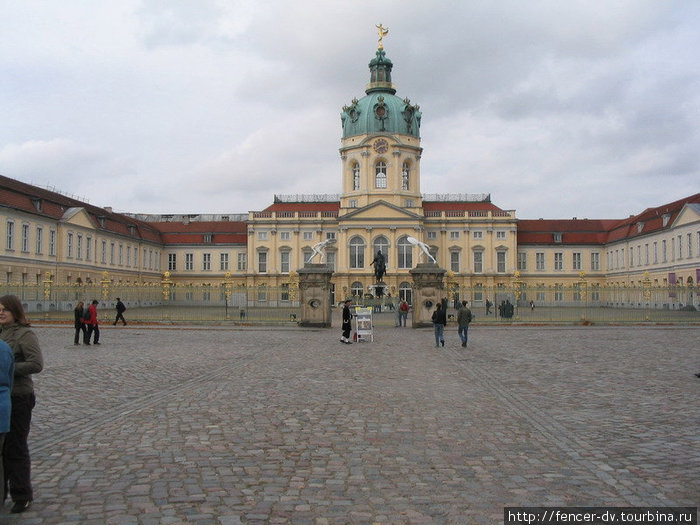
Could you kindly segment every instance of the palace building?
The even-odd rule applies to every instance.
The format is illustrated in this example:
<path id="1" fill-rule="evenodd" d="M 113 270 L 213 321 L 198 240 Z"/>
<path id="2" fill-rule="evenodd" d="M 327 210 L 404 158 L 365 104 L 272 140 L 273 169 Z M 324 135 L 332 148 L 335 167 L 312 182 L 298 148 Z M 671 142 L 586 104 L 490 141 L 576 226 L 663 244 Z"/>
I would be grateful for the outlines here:
<path id="1" fill-rule="evenodd" d="M 176 286 L 221 286 L 224 281 L 235 286 L 282 288 L 294 285 L 296 272 L 312 257 L 312 247 L 327 240 L 323 262 L 333 269 L 334 300 L 372 292 L 375 282 L 372 261 L 379 250 L 386 259 L 385 292 L 412 301 L 412 280 L 409 271 L 426 256 L 409 238 L 425 243 L 440 267 L 446 270 L 451 292 L 480 305 L 497 290 L 513 289 L 514 283 L 528 290 L 527 299 L 545 302 L 576 300 L 556 293 L 585 279 L 593 301 L 608 303 L 614 300 L 597 292 L 607 286 L 685 285 L 689 295 L 662 300 L 658 306 L 673 308 L 695 303 L 694 289 L 700 276 L 700 193 L 620 219 L 525 220 L 491 202 L 490 195 L 421 193 L 421 110 L 409 98 L 398 96 L 392 81 L 392 64 L 381 43 L 369 65 L 370 80 L 361 99 L 354 98 L 341 110 L 340 191 L 337 195 L 277 195 L 266 209 L 226 215 L 168 215 L 124 214 L 91 205 L 73 197 L 0 176 L 0 231 L 5 238 L 0 249 L 0 275 L 6 284 L 39 285 L 49 276 L 52 284 L 93 284 L 107 279 L 114 285 L 159 285 L 165 276 Z"/>

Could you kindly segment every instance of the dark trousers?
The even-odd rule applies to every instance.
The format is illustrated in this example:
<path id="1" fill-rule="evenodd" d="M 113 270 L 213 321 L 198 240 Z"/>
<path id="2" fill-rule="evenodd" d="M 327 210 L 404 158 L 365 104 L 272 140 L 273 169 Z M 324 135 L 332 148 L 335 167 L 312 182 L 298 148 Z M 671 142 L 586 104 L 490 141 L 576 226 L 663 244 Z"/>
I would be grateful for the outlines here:
<path id="1" fill-rule="evenodd" d="M 125 326 L 127 324 L 122 312 L 118 312 L 116 315 L 116 320 L 115 318 L 114 325 L 116 325 L 121 319 L 121 321 Z"/>
<path id="2" fill-rule="evenodd" d="M 87 342 L 87 331 L 86 327 L 84 323 L 80 323 L 75 325 L 75 329 L 74 344 L 79 344 L 80 335 L 82 332 L 83 338 L 83 342 Z"/>
<path id="3" fill-rule="evenodd" d="M 28 394 L 11 396 L 11 430 L 5 434 L 5 439 L 3 447 L 4 487 L 6 494 L 9 486 L 9 493 L 13 501 L 33 499 L 33 492 L 31 484 L 31 466 L 28 443 L 32 411 L 36 402 L 34 393 Z"/>
<path id="4" fill-rule="evenodd" d="M 97 324 L 91 325 L 93 324 L 89 324 L 88 326 L 86 339 L 89 344 L 92 335 L 94 332 L 94 338 L 93 343 L 98 343 L 99 341 L 100 334 L 99 327 Z"/>

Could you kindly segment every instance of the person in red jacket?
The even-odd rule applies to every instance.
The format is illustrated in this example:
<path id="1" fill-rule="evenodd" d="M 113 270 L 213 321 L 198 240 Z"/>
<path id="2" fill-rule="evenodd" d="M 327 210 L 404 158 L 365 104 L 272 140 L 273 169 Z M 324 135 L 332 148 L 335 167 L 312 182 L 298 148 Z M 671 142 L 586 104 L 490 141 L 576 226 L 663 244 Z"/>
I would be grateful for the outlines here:
<path id="1" fill-rule="evenodd" d="M 85 341 L 85 345 L 90 345 L 91 336 L 94 332 L 93 344 L 97 345 L 101 344 L 99 342 L 100 333 L 99 330 L 97 308 L 98 301 L 94 299 L 88 308 L 88 316 L 85 321 L 88 327 L 87 331 L 87 335 Z"/>

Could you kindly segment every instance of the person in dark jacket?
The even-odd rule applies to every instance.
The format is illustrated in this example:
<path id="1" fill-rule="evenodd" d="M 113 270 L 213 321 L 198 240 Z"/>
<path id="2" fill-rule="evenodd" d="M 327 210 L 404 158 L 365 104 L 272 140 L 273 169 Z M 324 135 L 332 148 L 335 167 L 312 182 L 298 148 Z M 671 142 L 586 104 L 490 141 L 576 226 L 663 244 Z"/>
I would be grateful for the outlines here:
<path id="1" fill-rule="evenodd" d="M 0 339 L 4 340 L 13 350 L 15 366 L 11 398 L 11 418 L 10 431 L 6 434 L 2 452 L 4 471 L 4 486 L 5 494 L 9 493 L 14 503 L 10 513 L 20 513 L 25 511 L 30 507 L 33 500 L 33 491 L 31 483 L 31 463 L 28 442 L 32 412 L 36 402 L 31 375 L 42 371 L 44 362 L 37 336 L 31 329 L 20 300 L 14 295 L 0 296 Z"/>
<path id="2" fill-rule="evenodd" d="M 352 344 L 352 341 L 350 339 L 351 325 L 352 315 L 350 309 L 351 299 L 346 299 L 343 309 L 342 314 L 342 335 L 340 341 L 346 344 Z"/>
<path id="3" fill-rule="evenodd" d="M 444 334 L 444 330 L 447 323 L 446 310 L 439 301 L 436 306 L 436 310 L 432 313 L 432 320 L 434 327 L 436 347 L 445 346 Z"/>
<path id="4" fill-rule="evenodd" d="M 116 326 L 117 322 L 121 320 L 124 326 L 127 324 L 123 314 L 126 309 L 125 305 L 124 304 L 120 299 L 118 296 L 116 299 L 116 305 L 115 307 L 117 312 L 115 322 L 112 324 Z"/>
<path id="5" fill-rule="evenodd" d="M 81 301 L 77 303 L 77 304 L 74 310 L 74 326 L 75 328 L 74 345 L 80 345 L 80 335 L 82 332 L 83 339 L 83 343 L 87 341 L 86 335 L 87 329 L 85 323 L 85 317 L 87 316 L 87 312 L 84 308 L 84 303 Z"/>

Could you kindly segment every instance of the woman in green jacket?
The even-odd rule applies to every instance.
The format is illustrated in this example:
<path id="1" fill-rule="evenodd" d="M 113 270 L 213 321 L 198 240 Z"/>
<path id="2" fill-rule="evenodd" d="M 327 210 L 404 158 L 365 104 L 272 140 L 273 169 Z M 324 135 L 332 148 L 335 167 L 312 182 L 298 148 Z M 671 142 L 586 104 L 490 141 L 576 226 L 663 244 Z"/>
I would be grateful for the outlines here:
<path id="1" fill-rule="evenodd" d="M 31 329 L 20 300 L 14 295 L 0 296 L 0 339 L 4 340 L 13 350 L 15 364 L 14 373 L 14 382 L 11 393 L 11 420 L 10 431 L 6 434 L 3 449 L 4 480 L 5 496 L 8 491 L 14 503 L 10 513 L 21 513 L 29 508 L 33 499 L 33 493 L 30 476 L 31 466 L 27 440 L 30 428 L 32 410 L 35 405 L 35 397 L 31 375 L 40 372 L 43 368 L 43 358 L 37 336 Z"/>

